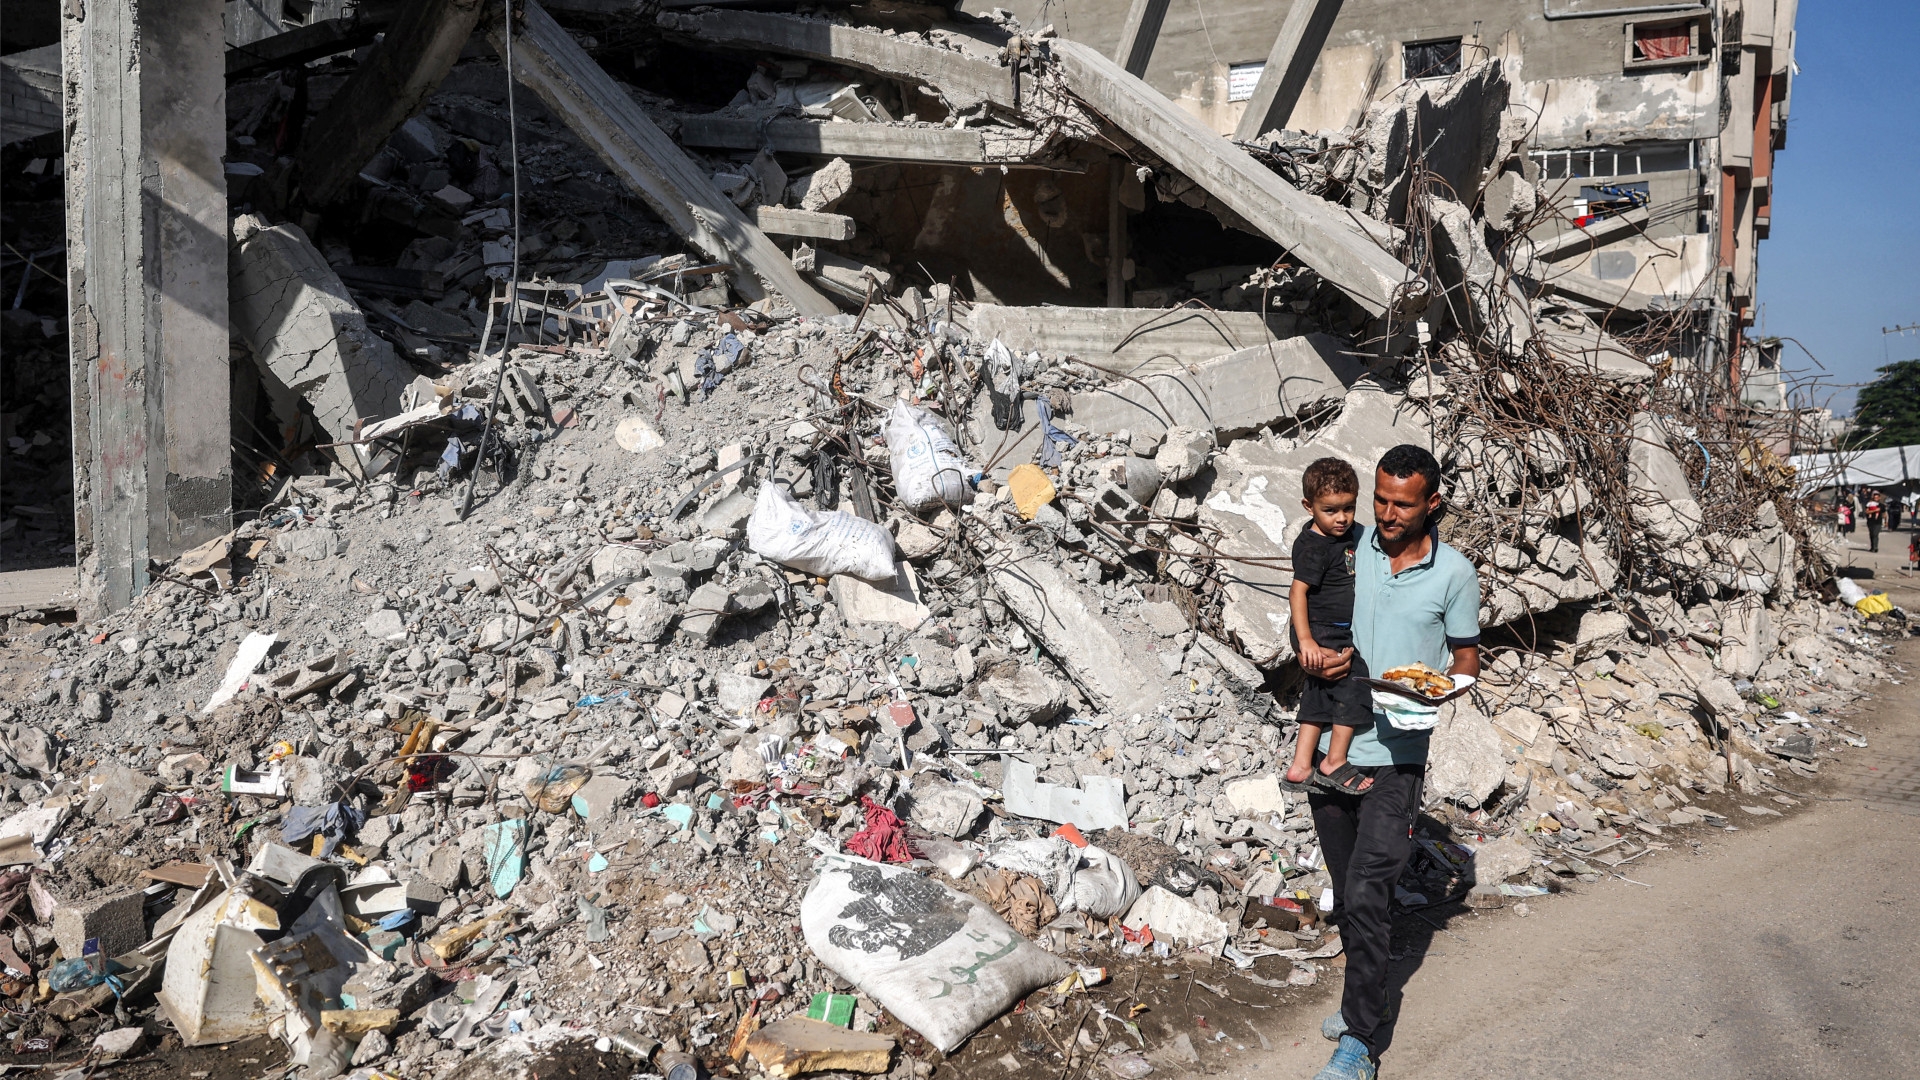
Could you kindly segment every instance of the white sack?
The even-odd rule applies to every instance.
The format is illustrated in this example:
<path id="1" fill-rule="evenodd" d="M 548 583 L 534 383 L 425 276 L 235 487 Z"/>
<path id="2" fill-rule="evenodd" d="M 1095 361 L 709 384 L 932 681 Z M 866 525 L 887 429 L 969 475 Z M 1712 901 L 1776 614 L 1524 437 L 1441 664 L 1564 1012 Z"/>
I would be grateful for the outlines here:
<path id="1" fill-rule="evenodd" d="M 818 875 L 801 903 L 802 930 L 808 947 L 833 970 L 946 1053 L 1036 988 L 1062 979 L 1072 970 L 1065 962 L 1028 941 L 981 902 L 908 869 L 838 854 L 824 856 L 817 864 Z"/>
<path id="2" fill-rule="evenodd" d="M 895 489 L 899 500 L 908 509 L 916 512 L 939 505 L 959 506 L 968 500 L 967 476 L 971 470 L 963 455 L 941 424 L 928 411 L 898 401 L 890 414 L 885 428 Z"/>
<path id="3" fill-rule="evenodd" d="M 842 511 L 812 513 L 774 482 L 763 483 L 745 533 L 751 550 L 768 560 L 822 577 L 845 574 L 871 581 L 890 580 L 895 576 L 894 541 L 885 527 Z"/>

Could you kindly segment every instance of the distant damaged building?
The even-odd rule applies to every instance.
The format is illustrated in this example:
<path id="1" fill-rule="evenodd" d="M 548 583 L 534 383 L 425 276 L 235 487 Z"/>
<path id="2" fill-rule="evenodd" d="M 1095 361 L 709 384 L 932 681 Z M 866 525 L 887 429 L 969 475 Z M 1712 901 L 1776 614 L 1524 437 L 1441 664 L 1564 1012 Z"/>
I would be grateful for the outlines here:
<path id="1" fill-rule="evenodd" d="M 1630 4 L 1599 0 L 1488 0 L 1436 5 L 1393 0 L 1299 0 L 1295 3 L 1205 8 L 1157 0 L 1027 0 L 1006 5 L 1028 26 L 1050 23 L 1058 33 L 1135 64 L 1147 82 L 1219 134 L 1250 142 L 1277 128 L 1331 133 L 1359 126 L 1369 107 L 1417 82 L 1445 79 L 1485 58 L 1499 59 L 1511 87 L 1511 109 L 1504 135 L 1524 149 L 1524 174 L 1556 208 L 1529 229 L 1540 286 L 1606 317 L 1609 325 L 1638 322 L 1653 312 L 1693 312 L 1685 352 L 1739 379 L 1744 330 L 1754 323 L 1758 247 L 1770 225 L 1773 153 L 1786 145 L 1794 66 L 1795 0 L 1717 0 L 1708 3 Z M 1505 190 L 1488 191 L 1487 217 L 1533 215 L 1533 205 L 1515 206 Z M 960 8 L 985 13 L 997 5 L 973 0 Z"/>

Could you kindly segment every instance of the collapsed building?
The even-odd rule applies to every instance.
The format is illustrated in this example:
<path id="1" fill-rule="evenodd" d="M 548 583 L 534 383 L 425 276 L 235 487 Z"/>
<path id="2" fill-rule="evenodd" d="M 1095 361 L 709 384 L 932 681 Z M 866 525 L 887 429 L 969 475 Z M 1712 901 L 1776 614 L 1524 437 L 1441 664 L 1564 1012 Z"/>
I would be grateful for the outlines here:
<path id="1" fill-rule="evenodd" d="M 1876 617 L 1832 600 L 1831 553 L 1738 388 L 1771 149 L 1784 140 L 1793 7 L 1753 2 L 1624 14 L 1500 5 L 1502 37 L 1478 9 L 1404 37 L 1404 6 L 1295 0 L 1265 61 L 1191 77 L 1190 40 L 1163 2 L 1071 13 L 1117 41 L 1002 10 L 434 0 L 406 7 L 96 3 L 62 13 L 60 148 L 29 175 L 62 184 L 77 575 L 63 597 L 12 602 L 7 637 L 38 651 L 7 705 L 9 881 L 24 895 L 7 972 L 22 1041 L 91 1033 L 102 1008 L 147 1009 L 186 1048 L 271 1033 L 310 1074 L 489 1075 L 582 1039 L 631 1067 L 965 1074 L 1017 1051 L 1049 1071 L 1100 1061 L 1119 1076 L 1200 1057 L 1187 1035 L 1106 1000 L 1107 966 L 1220 962 L 1242 995 L 1311 986 L 1339 947 L 1305 803 L 1280 791 L 1300 674 L 1284 627 L 1302 470 L 1331 453 L 1360 468 L 1400 442 L 1432 447 L 1447 473 L 1441 534 L 1479 567 L 1488 677 L 1443 711 L 1403 910 L 1531 897 L 1604 876 L 1681 830 L 1757 815 L 1863 736 L 1841 713 L 1850 691 L 1885 672 Z M 920 956 L 953 994 L 936 1007 Z"/>

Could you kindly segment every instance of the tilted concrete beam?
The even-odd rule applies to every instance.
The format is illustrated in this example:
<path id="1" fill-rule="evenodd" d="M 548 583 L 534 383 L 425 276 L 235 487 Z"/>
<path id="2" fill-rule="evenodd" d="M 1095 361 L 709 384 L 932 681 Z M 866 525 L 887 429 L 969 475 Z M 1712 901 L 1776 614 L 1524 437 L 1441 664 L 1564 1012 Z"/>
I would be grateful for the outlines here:
<path id="1" fill-rule="evenodd" d="M 1260 232 L 1280 244 L 1372 314 L 1379 316 L 1424 300 L 1424 287 L 1411 280 L 1412 274 L 1342 208 L 1297 190 L 1108 58 L 1080 43 L 1063 40 L 1053 43 L 1052 50 L 1071 89 L 1090 107 L 1139 141 Z"/>
<path id="2" fill-rule="evenodd" d="M 426 0 L 410 5 L 304 134 L 298 158 L 300 193 L 308 206 L 321 207 L 340 197 L 365 164 L 403 123 L 415 114 L 453 66 L 477 24 L 483 7 L 481 0 Z"/>
<path id="3" fill-rule="evenodd" d="M 1535 241 L 1530 252 L 1536 261 L 1549 263 L 1563 261 L 1640 233 L 1644 230 L 1651 214 L 1647 207 L 1640 207 L 1621 214 L 1608 217 L 1584 227 L 1569 227 L 1548 240 Z"/>
<path id="4" fill-rule="evenodd" d="M 532 89 L 678 234 L 716 259 L 741 262 L 805 315 L 837 314 L 838 308 L 794 270 L 790 260 L 641 109 L 626 90 L 602 69 L 535 0 L 525 0 L 523 24 L 514 37 L 514 76 Z M 749 274 L 736 275 L 736 288 L 751 300 L 763 295 L 760 284 Z M 503 29 L 498 24 L 489 30 L 489 41 L 504 52 Z"/>
<path id="5" fill-rule="evenodd" d="M 1010 110 L 1017 108 L 1012 69 L 949 50 L 873 30 L 835 24 L 819 19 L 763 12 L 731 11 L 691 13 L 662 13 L 657 22 L 665 30 L 694 45 L 760 53 L 769 52 L 836 63 L 934 88 L 956 109 L 967 110 L 985 101 Z"/>
<path id="6" fill-rule="evenodd" d="M 233 222 L 230 319 L 233 332 L 245 345 L 277 398 L 297 395 L 307 401 L 321 430 L 333 441 L 351 440 L 359 423 L 384 419 L 399 412 L 401 396 L 415 375 L 387 341 L 374 333 L 341 279 L 297 225 L 270 226 L 258 215 L 242 215 Z"/>
<path id="7" fill-rule="evenodd" d="M 1233 134 L 1236 141 L 1249 142 L 1270 130 L 1285 126 L 1304 88 L 1341 7 L 1341 0 L 1293 0 L 1252 95 Z"/>

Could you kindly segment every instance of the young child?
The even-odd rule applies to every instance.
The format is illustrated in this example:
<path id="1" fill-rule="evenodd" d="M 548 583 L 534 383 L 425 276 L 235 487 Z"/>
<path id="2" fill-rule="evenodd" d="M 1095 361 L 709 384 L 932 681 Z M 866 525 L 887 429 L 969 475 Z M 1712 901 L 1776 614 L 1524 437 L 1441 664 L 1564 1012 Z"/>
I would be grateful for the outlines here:
<path id="1" fill-rule="evenodd" d="M 1305 470 L 1303 505 L 1312 516 L 1311 525 L 1300 533 L 1292 548 L 1293 583 L 1290 591 L 1291 633 L 1302 666 L 1308 676 L 1299 709 L 1299 734 L 1294 760 L 1285 776 L 1286 786 L 1297 791 L 1313 785 L 1348 794 L 1359 794 L 1370 788 L 1373 778 L 1360 774 L 1345 758 L 1356 729 L 1372 722 L 1371 693 L 1361 680 L 1368 676 L 1358 653 L 1352 653 L 1350 673 L 1334 680 L 1320 674 L 1353 647 L 1351 620 L 1355 598 L 1355 553 L 1364 529 L 1354 521 L 1359 482 L 1354 467 L 1339 458 L 1321 458 Z M 1315 777 L 1312 760 L 1324 727 L 1333 726 L 1327 752 Z"/>

